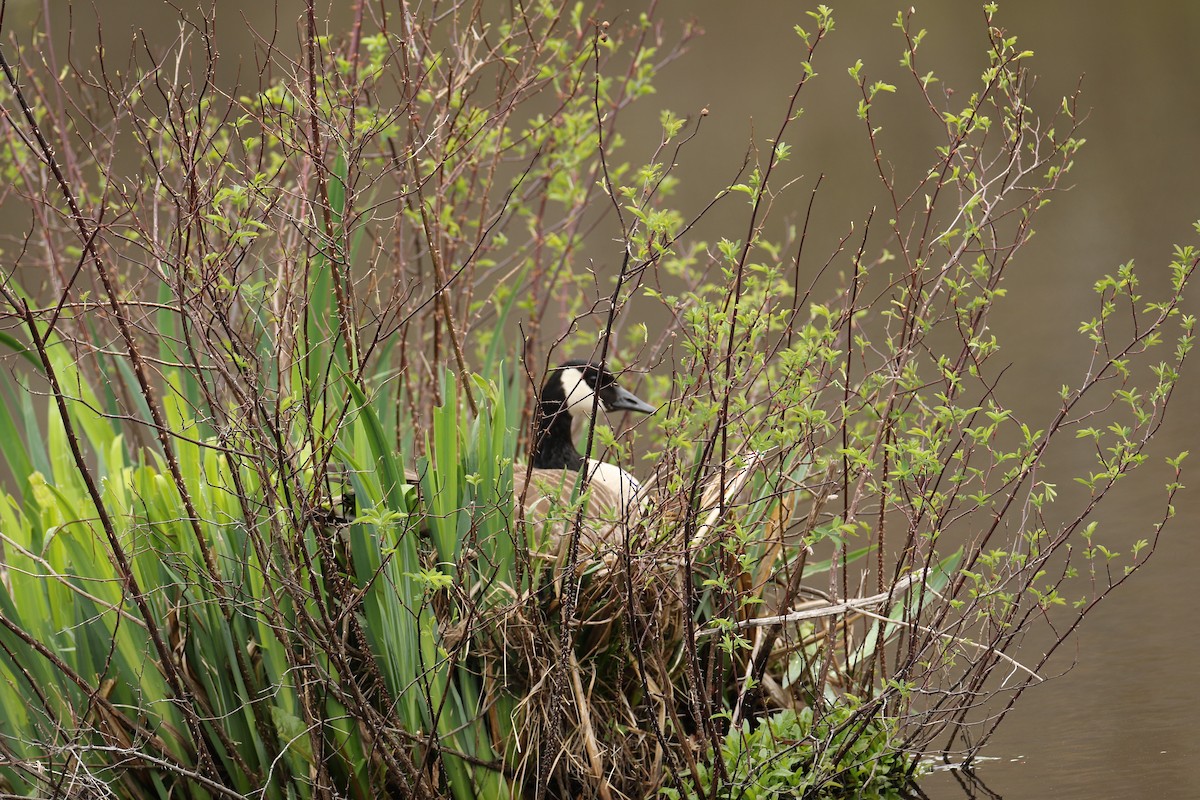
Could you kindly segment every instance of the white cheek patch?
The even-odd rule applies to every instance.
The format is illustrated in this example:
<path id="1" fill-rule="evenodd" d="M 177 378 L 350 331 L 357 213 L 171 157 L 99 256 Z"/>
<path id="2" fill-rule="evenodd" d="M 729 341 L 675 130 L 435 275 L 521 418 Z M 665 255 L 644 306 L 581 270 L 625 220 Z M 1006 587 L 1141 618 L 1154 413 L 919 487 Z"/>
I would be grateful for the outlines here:
<path id="1" fill-rule="evenodd" d="M 581 370 L 572 367 L 561 370 L 560 379 L 566 398 L 567 408 L 574 418 L 587 419 L 590 415 L 592 410 L 594 393 L 588 385 Z"/>

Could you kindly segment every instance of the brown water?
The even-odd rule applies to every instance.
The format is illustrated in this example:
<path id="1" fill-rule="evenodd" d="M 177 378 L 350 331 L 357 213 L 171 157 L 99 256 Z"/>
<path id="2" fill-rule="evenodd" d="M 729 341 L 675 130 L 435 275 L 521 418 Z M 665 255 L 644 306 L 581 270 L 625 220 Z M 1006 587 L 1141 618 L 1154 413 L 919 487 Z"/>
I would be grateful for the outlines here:
<path id="1" fill-rule="evenodd" d="M 1088 141 L 1071 179 L 1072 188 L 1041 215 L 1037 236 L 1021 255 L 1007 305 L 995 324 L 1014 366 L 1007 378 L 1009 392 L 1052 390 L 1080 369 L 1077 321 L 1091 314 L 1090 281 L 1131 258 L 1152 271 L 1166 265 L 1172 243 L 1196 241 L 1190 223 L 1199 218 L 1200 68 L 1194 45 L 1200 35 L 1200 3 L 1163 0 L 1142 3 L 1011 1 L 1002 3 L 1000 21 L 1037 54 L 1032 66 L 1041 76 L 1035 95 L 1047 110 L 1084 75 L 1084 105 L 1093 109 L 1083 133 Z M 976 797 L 1039 798 L 1200 798 L 1200 624 L 1192 605 L 1200 567 L 1200 497 L 1193 491 L 1180 498 L 1178 518 L 1149 567 L 1103 604 L 1049 670 L 1067 674 L 1028 692 L 989 747 L 977 771 L 987 788 L 974 788 Z M 660 6 L 667 19 L 692 15 L 707 32 L 684 60 L 666 70 L 655 97 L 623 119 L 623 134 L 632 142 L 657 143 L 657 110 L 665 106 L 685 115 L 710 108 L 701 136 L 688 148 L 682 173 L 698 208 L 734 175 L 753 129 L 763 138 L 776 128 L 799 68 L 800 50 L 791 25 L 804 22 L 808 3 L 676 0 Z M 836 4 L 838 28 L 818 57 L 819 78 L 802 97 L 811 110 L 793 136 L 802 188 L 792 195 L 799 207 L 820 172 L 828 184 L 814 221 L 834 232 L 864 217 L 877 192 L 845 67 L 861 57 L 872 74 L 899 82 L 896 64 L 902 42 L 891 24 L 901 3 Z M 983 67 L 983 21 L 979 3 L 938 0 L 918 5 L 918 24 L 931 30 L 921 52 L 927 67 L 968 91 Z M 1144 507 L 1158 508 L 1159 476 L 1138 475 L 1105 511 L 1104 524 L 1118 541 L 1130 542 L 1149 535 Z M 100 1 L 110 47 L 135 25 L 164 41 L 177 35 L 176 15 L 165 4 Z M 1200 374 L 1194 368 L 1181 384 L 1165 434 L 1173 449 L 1191 448 L 1200 459 Z M 250 51 L 251 41 L 236 4 L 225 3 L 218 39 L 226 77 L 236 71 L 234 53 Z M 929 142 L 897 120 L 887 152 L 900 166 L 922 164 L 929 156 Z M 951 774 L 926 778 L 922 789 L 935 799 L 969 796 Z M 6 27 L 20 29 L 41 5 L 11 2 Z M 256 28 L 270 29 L 273 10 L 266 4 L 245 8 Z M 289 38 L 297 15 L 284 2 L 280 27 Z M 608 7 L 610 18 L 629 11 L 618 1 Z M 65 27 L 61 5 L 54 3 L 54 24 Z M 1164 281 L 1147 278 L 1148 290 L 1161 289 Z M 1195 291 L 1187 311 L 1200 310 Z"/>

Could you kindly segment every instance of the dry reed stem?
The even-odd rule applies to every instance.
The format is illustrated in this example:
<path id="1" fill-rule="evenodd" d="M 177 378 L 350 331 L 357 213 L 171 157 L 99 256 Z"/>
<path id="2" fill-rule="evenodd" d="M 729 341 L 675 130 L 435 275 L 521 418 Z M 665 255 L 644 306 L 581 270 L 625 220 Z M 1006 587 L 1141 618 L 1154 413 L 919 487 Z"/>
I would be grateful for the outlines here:
<path id="1" fill-rule="evenodd" d="M 592 774 L 597 783 L 597 789 L 601 800 L 612 800 L 612 792 L 604 773 L 603 759 L 591 719 L 590 708 L 590 699 L 584 694 L 580 673 L 580 667 L 575 651 L 568 652 L 570 680 L 573 692 L 579 712 L 579 725 Z"/>
<path id="2" fill-rule="evenodd" d="M 735 623 L 733 627 L 738 630 L 780 624 L 785 624 L 805 620 L 831 617 L 853 611 L 858 612 L 887 602 L 916 584 L 924 582 L 928 576 L 929 570 L 923 570 L 905 575 L 895 583 L 890 591 L 866 597 L 852 599 L 839 603 L 826 603 L 818 607 L 793 611 L 786 614 L 767 617 L 760 617 Z M 699 633 L 697 638 L 717 634 L 721 629 L 713 627 Z"/>

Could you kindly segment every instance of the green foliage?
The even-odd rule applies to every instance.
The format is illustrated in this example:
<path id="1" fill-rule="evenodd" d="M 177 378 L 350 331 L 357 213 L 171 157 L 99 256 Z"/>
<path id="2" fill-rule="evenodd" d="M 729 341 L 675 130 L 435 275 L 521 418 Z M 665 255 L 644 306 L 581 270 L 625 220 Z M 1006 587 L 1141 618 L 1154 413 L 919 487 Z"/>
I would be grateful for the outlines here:
<path id="1" fill-rule="evenodd" d="M 813 709 L 780 711 L 764 719 L 751 731 L 746 725 L 724 735 L 720 751 L 723 773 L 704 763 L 694 776 L 684 781 L 680 789 L 662 788 L 659 795 L 674 800 L 712 798 L 719 800 L 763 800 L 793 798 L 839 798 L 844 797 L 881 798 L 901 796 L 899 792 L 909 784 L 916 759 L 901 749 L 898 722 L 880 714 L 848 695 L 814 721 Z"/>
<path id="2" fill-rule="evenodd" d="M 350 525 L 297 527 L 299 509 L 247 505 L 266 492 L 235 446 L 187 442 L 194 423 L 170 397 L 167 404 L 185 491 L 191 497 L 203 530 L 197 540 L 182 499 L 162 461 L 129 462 L 119 429 L 89 409 L 96 400 L 59 343 L 48 343 L 58 379 L 77 388 L 83 402 L 72 402 L 68 426 L 52 411 L 44 436 L 53 475 L 31 472 L 25 506 L 6 494 L 0 508 L 7 571 L 0 589 L 0 641 L 5 649 L 0 685 L 0 733 L 27 762 L 55 763 L 100 782 L 151 788 L 112 759 L 106 744 L 117 741 L 146 756 L 186 766 L 201 748 L 210 753 L 237 791 L 283 797 L 310 795 L 309 763 L 320 752 L 336 785 L 351 796 L 370 796 L 387 774 L 371 743 L 360 724 L 378 724 L 396 710 L 403 731 L 438 730 L 445 745 L 483 764 L 496 758 L 488 732 L 475 724 L 484 699 L 471 673 L 458 671 L 444 648 L 429 597 L 461 579 L 428 567 L 418 540 L 415 495 L 367 397 L 352 387 L 356 410 L 342 427 L 338 452 L 349 469 L 359 513 Z M 475 481 L 487 497 L 511 497 L 511 455 L 514 439 L 503 396 L 491 386 L 491 416 L 464 442 L 467 461 L 444 455 L 460 438 L 449 412 L 449 427 L 435 429 L 433 451 L 440 454 L 428 480 L 444 483 L 450 465 L 475 465 L 483 482 L 508 480 L 506 489 Z M 446 755 L 442 765 L 456 798 L 508 796 L 500 773 Z M 514 547 L 504 533 L 512 511 L 502 508 L 482 516 L 474 530 L 489 567 L 515 572 Z M 115 541 L 111 544 L 72 459 L 68 439 L 81 433 L 102 466 L 93 472 Z M 362 616 L 361 635 L 375 666 L 362 663 L 317 622 L 343 612 Z M 190 678 L 184 695 L 170 679 L 170 669 L 153 657 L 155 635 L 168 642 Z M 14 792 L 35 792 L 37 779 L 7 766 L 0 773 Z M 356 683 L 362 691 L 382 691 L 372 715 L 344 698 Z M 152 615 L 140 618 L 129 606 L 130 592 L 140 593 Z M 190 725 L 180 703 L 207 710 L 204 722 Z M 444 488 L 434 496 L 460 501 L 454 508 L 480 507 Z M 363 672 L 380 676 L 382 687 L 351 673 Z M 455 554 L 439 551 L 443 566 L 454 567 Z M 118 546 L 128 559 L 128 574 L 115 556 Z M 25 701 L 31 689 L 39 699 L 32 707 Z M 311 472 L 302 477 L 301 488 L 310 488 Z"/>

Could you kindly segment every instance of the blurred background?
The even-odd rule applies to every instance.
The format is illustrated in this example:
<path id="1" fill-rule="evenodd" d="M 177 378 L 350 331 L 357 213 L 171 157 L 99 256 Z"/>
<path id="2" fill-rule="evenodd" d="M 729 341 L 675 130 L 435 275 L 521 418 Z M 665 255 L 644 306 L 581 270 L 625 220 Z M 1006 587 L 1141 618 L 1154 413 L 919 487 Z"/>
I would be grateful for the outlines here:
<path id="1" fill-rule="evenodd" d="M 1194 47 L 1200 32 L 1200 3 L 1151 0 L 1141 3 L 1004 1 L 996 20 L 1036 55 L 1028 65 L 1040 77 L 1031 91 L 1035 110 L 1049 118 L 1065 96 L 1082 85 L 1081 107 L 1091 110 L 1080 134 L 1088 139 L 1063 192 L 1037 218 L 1037 234 L 1021 253 L 992 326 L 1003 347 L 999 359 L 1010 364 L 1001 393 L 1034 423 L 1055 408 L 1057 387 L 1081 378 L 1088 351 L 1076 328 L 1094 313 L 1093 281 L 1131 259 L 1140 266 L 1147 296 L 1163 294 L 1173 245 L 1198 241 L 1191 224 L 1199 218 L 1200 66 Z M 1026 693 L 976 767 L 983 784 L 965 787 L 950 773 L 933 774 L 921 783 L 929 797 L 1085 798 L 1200 797 L 1200 625 L 1190 604 L 1200 571 L 1200 495 L 1187 490 L 1151 564 L 1102 604 L 1050 664 L 1052 679 Z M 630 161 L 648 158 L 658 143 L 662 108 L 694 119 L 704 107 L 710 112 L 679 161 L 679 206 L 694 214 L 733 179 L 750 145 L 775 135 L 800 72 L 801 48 L 792 26 L 812 27 L 808 2 L 677 0 L 655 4 L 668 41 L 687 19 L 705 31 L 656 81 L 657 94 L 625 110 L 620 126 Z M 859 96 L 845 69 L 861 58 L 868 78 L 896 84 L 898 91 L 876 101 L 883 150 L 901 178 L 926 168 L 943 133 L 897 62 L 904 42 L 892 23 L 908 3 L 832 4 L 838 26 L 815 59 L 818 76 L 800 95 L 806 112 L 788 136 L 795 150 L 787 171 L 798 181 L 772 219 L 777 226 L 802 216 L 817 177 L 824 176 L 813 214 L 811 251 L 816 263 L 883 198 L 862 122 L 854 114 Z M 129 47 L 135 30 L 144 30 L 148 43 L 172 41 L 179 33 L 178 11 L 156 0 L 104 0 L 78 7 L 59 0 L 7 2 L 4 32 L 49 26 L 60 65 L 66 62 L 71 24 L 73 57 L 86 61 L 96 43 L 91 31 L 98 13 L 109 53 Z M 1190 448 L 1200 460 L 1200 366 L 1194 362 L 1181 383 L 1154 458 L 1102 509 L 1101 528 L 1118 549 L 1152 536 L 1167 477 L 1161 457 Z M 919 52 L 919 72 L 934 71 L 942 88 L 958 89 L 947 107 L 961 109 L 987 63 L 982 4 L 960 0 L 922 0 L 913 23 L 930 31 Z M 216 39 L 221 55 L 219 82 L 256 82 L 255 33 L 279 29 L 279 47 L 296 52 L 299 2 L 218 4 Z M 744 205 L 726 201 L 715 209 L 701 235 L 741 236 Z M 641 13 L 646 8 L 617 0 L 604 10 L 610 20 Z M 348 24 L 350 3 L 334 3 L 328 17 Z M 1037 661 L 1040 642 L 1026 640 L 1025 661 Z M 1185 310 L 1200 313 L 1195 290 Z"/>

